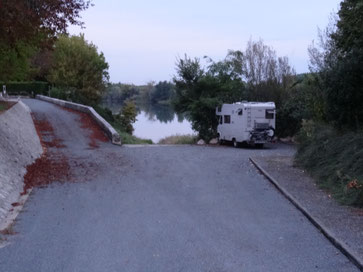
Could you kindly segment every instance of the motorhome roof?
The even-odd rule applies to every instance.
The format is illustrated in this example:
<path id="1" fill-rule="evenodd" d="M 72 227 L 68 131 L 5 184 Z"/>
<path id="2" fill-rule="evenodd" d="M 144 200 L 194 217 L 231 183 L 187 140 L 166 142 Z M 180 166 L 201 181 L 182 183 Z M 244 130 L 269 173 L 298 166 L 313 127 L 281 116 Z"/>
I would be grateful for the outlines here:
<path id="1" fill-rule="evenodd" d="M 233 104 L 238 105 L 242 105 L 252 107 L 260 107 L 271 106 L 275 107 L 275 103 L 273 102 L 251 102 L 244 101 L 240 102 L 233 103 Z"/>

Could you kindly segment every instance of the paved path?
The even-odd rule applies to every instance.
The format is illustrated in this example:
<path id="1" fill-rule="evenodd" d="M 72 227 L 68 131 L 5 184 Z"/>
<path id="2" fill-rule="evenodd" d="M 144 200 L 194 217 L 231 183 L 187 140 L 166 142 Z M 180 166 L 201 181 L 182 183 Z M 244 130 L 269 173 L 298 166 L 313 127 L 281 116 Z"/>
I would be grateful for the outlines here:
<path id="1" fill-rule="evenodd" d="M 285 146 L 273 145 L 269 149 L 259 150 L 224 147 L 177 146 L 119 147 L 102 142 L 98 149 L 88 149 L 86 131 L 78 126 L 77 116 L 45 102 L 28 100 L 26 102 L 38 116 L 46 117 L 56 129 L 55 133 L 68 146 L 61 151 L 70 158 L 75 181 L 63 184 L 55 183 L 45 188 L 35 189 L 14 227 L 17 234 L 9 237 L 10 245 L 0 250 L 0 271 L 191 271 L 358 271 L 322 234 L 260 175 L 247 159 L 252 155 L 264 156 L 273 154 L 285 155 L 294 151 Z"/>

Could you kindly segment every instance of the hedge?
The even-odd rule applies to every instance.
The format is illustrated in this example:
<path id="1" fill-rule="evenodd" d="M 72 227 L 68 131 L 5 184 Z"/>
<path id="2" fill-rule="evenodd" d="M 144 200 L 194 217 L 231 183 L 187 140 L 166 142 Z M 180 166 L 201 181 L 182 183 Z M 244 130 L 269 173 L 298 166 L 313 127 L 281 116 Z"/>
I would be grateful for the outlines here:
<path id="1" fill-rule="evenodd" d="M 1 92 L 2 90 L 2 86 L 6 84 L 6 90 L 9 95 L 32 95 L 41 94 L 45 95 L 48 94 L 49 87 L 49 83 L 48 82 L 38 81 L 32 81 L 30 82 L 0 82 L 1 88 Z"/>

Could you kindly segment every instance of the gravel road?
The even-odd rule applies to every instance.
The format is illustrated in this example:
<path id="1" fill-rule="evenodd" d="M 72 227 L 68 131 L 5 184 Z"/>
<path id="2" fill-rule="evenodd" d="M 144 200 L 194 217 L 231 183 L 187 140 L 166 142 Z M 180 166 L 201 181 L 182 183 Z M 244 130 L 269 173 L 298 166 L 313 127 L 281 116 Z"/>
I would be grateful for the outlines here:
<path id="1" fill-rule="evenodd" d="M 178 146 L 115 146 L 110 143 L 99 143 L 99 148 L 89 149 L 87 130 L 81 128 L 77 115 L 45 102 L 33 100 L 25 100 L 37 118 L 47 118 L 54 128 L 56 136 L 62 140 L 65 147 L 60 151 L 69 158 L 73 177 L 71 182 L 54 183 L 44 188 L 35 188 L 14 226 L 15 235 L 7 237 L 10 244 L 0 250 L 0 271 L 192 271 L 359 271 L 315 227 L 261 176 L 248 160 L 249 156 L 285 155 L 295 151 L 286 145 L 271 145 L 262 150 L 222 147 Z"/>

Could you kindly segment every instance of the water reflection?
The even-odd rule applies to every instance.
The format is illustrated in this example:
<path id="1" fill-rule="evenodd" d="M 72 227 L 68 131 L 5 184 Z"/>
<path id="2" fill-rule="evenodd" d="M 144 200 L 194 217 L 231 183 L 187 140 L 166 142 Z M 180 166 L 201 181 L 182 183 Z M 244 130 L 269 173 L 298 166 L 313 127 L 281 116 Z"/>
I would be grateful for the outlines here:
<path id="1" fill-rule="evenodd" d="M 138 107 L 139 112 L 141 111 L 145 112 L 146 116 L 148 117 L 150 121 L 155 120 L 155 119 L 163 123 L 167 123 L 173 121 L 175 113 L 172 107 L 168 105 L 152 104 L 146 104 L 142 105 L 137 105 Z"/>
<path id="2" fill-rule="evenodd" d="M 136 106 L 138 115 L 141 113 L 145 113 L 146 117 L 151 121 L 153 121 L 157 120 L 163 123 L 175 122 L 175 114 L 176 116 L 176 120 L 180 123 L 182 123 L 186 118 L 185 114 L 180 114 L 175 112 L 171 105 L 166 105 L 160 104 L 142 103 L 137 103 Z M 121 111 L 123 104 L 117 103 L 104 103 L 103 106 L 109 108 L 114 114 L 118 114 Z"/>
<path id="3" fill-rule="evenodd" d="M 191 125 L 185 115 L 175 113 L 173 108 L 169 105 L 151 104 L 140 104 L 136 104 L 138 113 L 136 119 L 138 120 L 133 124 L 134 130 L 134 135 L 141 138 L 151 139 L 154 143 L 158 143 L 160 139 L 164 138 L 168 136 L 177 135 L 195 134 L 191 127 Z M 109 103 L 102 105 L 112 110 L 113 113 L 116 114 L 120 112 L 122 108 L 122 104 L 118 103 L 114 103 L 112 104 Z"/>

